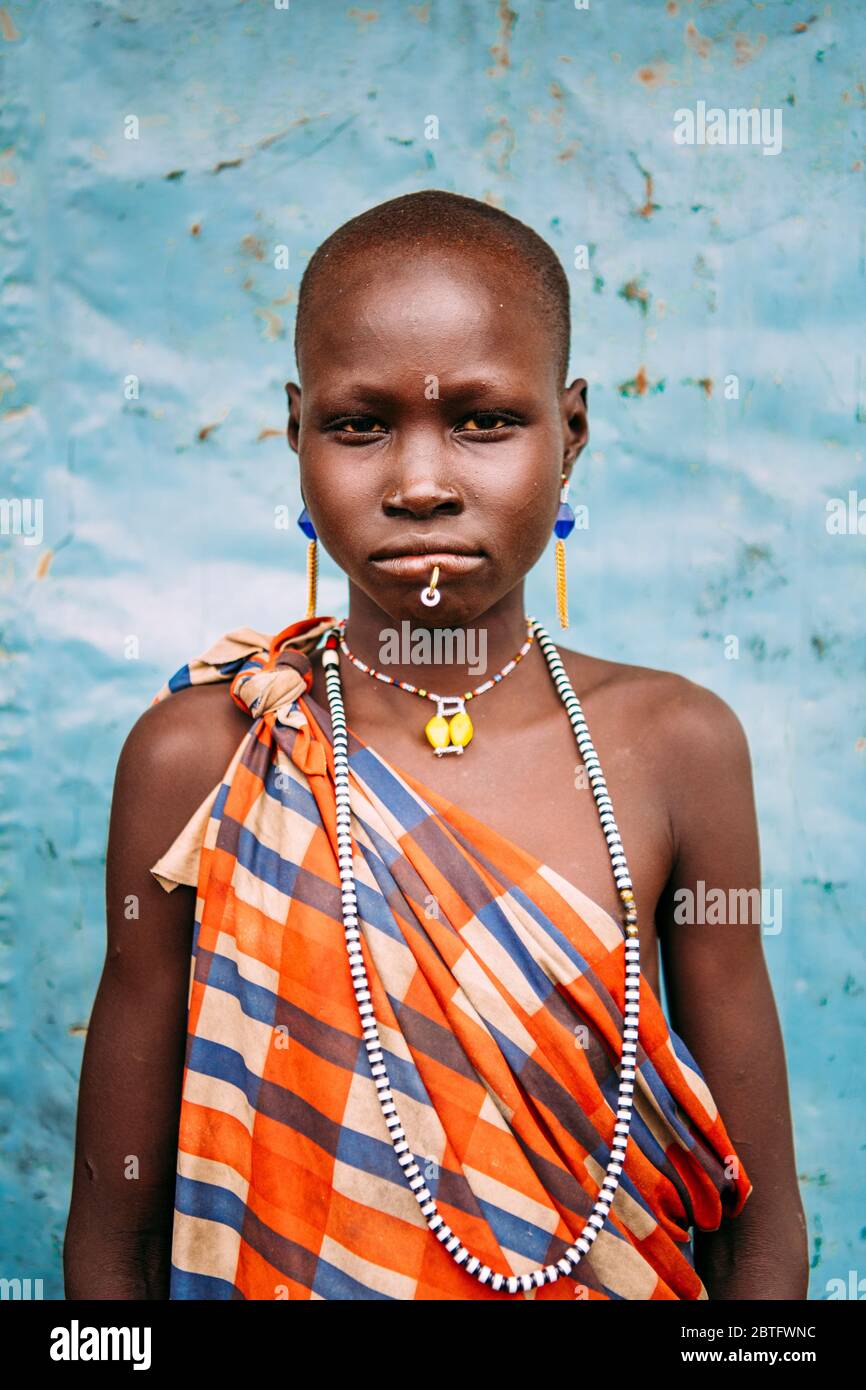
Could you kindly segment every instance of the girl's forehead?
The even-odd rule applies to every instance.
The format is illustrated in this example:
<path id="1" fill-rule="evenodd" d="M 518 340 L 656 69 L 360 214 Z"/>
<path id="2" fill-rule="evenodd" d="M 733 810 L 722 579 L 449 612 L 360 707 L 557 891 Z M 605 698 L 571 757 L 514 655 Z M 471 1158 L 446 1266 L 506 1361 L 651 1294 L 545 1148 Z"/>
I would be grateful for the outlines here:
<path id="1" fill-rule="evenodd" d="M 430 352 L 523 360 L 546 352 L 552 344 L 552 330 L 537 296 L 533 296 L 527 285 L 485 276 L 467 266 L 424 261 L 389 267 L 345 278 L 336 275 L 308 318 L 304 333 L 305 353 L 319 365 L 353 361 L 372 350 L 378 354 L 409 353 L 421 360 Z"/>
<path id="2" fill-rule="evenodd" d="M 320 272 L 316 296 L 318 303 L 345 312 L 349 304 L 402 300 L 408 305 L 423 304 L 429 313 L 439 305 L 446 307 L 476 304 L 480 307 L 494 303 L 502 310 L 537 296 L 537 284 L 531 272 L 518 258 L 493 255 L 488 249 L 431 247 L 417 248 L 409 246 L 398 251 L 393 247 L 371 248 Z"/>
<path id="3" fill-rule="evenodd" d="M 451 334 L 422 323 L 409 330 L 396 328 L 392 334 L 361 323 L 351 334 L 321 339 L 321 347 L 305 355 L 303 385 L 308 394 L 357 389 L 373 400 L 378 392 L 384 398 L 404 386 L 409 394 L 417 393 L 419 383 L 432 393 L 429 399 L 498 390 L 532 392 L 536 386 L 545 391 L 554 360 L 553 343 L 504 325 L 480 324 L 470 330 L 461 325 Z"/>
<path id="4" fill-rule="evenodd" d="M 393 388 L 433 376 L 443 385 L 475 375 L 496 378 L 511 394 L 519 381 L 534 395 L 560 389 L 561 336 L 536 276 L 519 256 L 495 256 L 487 248 L 425 246 L 375 248 L 327 262 L 316 278 L 314 292 L 309 296 L 297 348 L 302 387 L 311 397 L 327 391 L 329 399 L 342 383 L 377 380 Z"/>

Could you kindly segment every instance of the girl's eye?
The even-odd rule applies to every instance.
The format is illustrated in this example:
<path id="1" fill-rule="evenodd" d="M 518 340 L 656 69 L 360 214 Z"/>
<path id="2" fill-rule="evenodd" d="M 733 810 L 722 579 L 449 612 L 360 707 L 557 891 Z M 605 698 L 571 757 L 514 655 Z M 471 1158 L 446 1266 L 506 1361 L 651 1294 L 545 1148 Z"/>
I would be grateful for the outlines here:
<path id="1" fill-rule="evenodd" d="M 497 429 L 513 425 L 517 422 L 510 417 L 494 411 L 476 412 L 462 424 L 461 429 L 471 431 L 477 431 L 490 432 Z"/>
<path id="2" fill-rule="evenodd" d="M 492 433 L 497 432 L 519 423 L 515 417 L 495 411 L 476 411 L 458 426 L 459 431 Z M 377 417 L 361 415 L 360 416 L 336 418 L 326 423 L 326 429 L 331 432 L 342 434 L 370 435 L 387 433 L 387 429 Z"/>
<path id="3" fill-rule="evenodd" d="M 342 433 L 355 433 L 364 434 L 386 432 L 380 421 L 370 416 L 347 417 L 331 423 L 330 428 Z"/>

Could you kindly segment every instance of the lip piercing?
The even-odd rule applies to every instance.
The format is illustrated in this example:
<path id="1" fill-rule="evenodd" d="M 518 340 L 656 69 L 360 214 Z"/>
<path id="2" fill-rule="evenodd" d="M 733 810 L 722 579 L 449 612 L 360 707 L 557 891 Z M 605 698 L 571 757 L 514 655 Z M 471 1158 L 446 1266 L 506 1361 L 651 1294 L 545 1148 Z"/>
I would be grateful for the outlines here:
<path id="1" fill-rule="evenodd" d="M 428 587 L 422 590 L 420 595 L 422 603 L 431 607 L 439 603 L 441 594 L 437 587 L 439 575 L 439 565 L 433 567 Z"/>

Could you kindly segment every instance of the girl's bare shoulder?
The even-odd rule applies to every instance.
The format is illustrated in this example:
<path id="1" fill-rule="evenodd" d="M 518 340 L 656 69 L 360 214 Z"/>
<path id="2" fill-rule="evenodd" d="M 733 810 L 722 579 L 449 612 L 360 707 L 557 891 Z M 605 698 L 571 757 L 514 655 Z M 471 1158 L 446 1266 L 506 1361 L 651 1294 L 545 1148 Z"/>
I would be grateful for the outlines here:
<path id="1" fill-rule="evenodd" d="M 732 707 L 710 688 L 673 671 L 598 658 L 562 647 L 556 647 L 577 695 L 588 708 L 601 707 L 615 719 L 622 733 L 641 741 L 651 735 L 658 753 L 667 760 L 705 751 L 708 745 L 726 755 L 737 754 L 748 757 L 748 744 L 742 724 Z"/>
<path id="2" fill-rule="evenodd" d="M 146 709 L 136 721 L 126 739 L 118 762 L 118 778 L 127 786 L 145 789 L 151 805 L 164 810 L 173 823 L 188 817 L 220 780 L 251 723 L 250 717 L 233 702 L 227 682 L 182 689 Z"/>

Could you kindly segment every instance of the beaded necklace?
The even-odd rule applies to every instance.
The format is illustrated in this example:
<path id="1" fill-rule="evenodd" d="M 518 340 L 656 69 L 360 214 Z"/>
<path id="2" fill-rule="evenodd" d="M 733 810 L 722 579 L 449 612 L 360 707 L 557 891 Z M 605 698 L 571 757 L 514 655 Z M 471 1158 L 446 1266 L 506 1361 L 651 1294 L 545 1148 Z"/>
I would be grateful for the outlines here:
<path id="1" fill-rule="evenodd" d="M 359 670 L 383 682 L 435 702 L 438 712 L 426 723 L 424 731 L 437 757 L 451 753 L 461 754 L 472 738 L 474 731 L 472 723 L 465 709 L 465 703 L 490 689 L 511 672 L 530 649 L 533 639 L 531 620 L 527 620 L 528 638 L 514 657 L 496 674 L 474 689 L 466 692 L 461 696 L 443 696 L 416 686 L 369 666 L 351 652 L 345 640 L 346 618 L 338 624 L 340 648 Z"/>
<path id="2" fill-rule="evenodd" d="M 339 644 L 345 620 L 328 632 L 322 657 L 331 719 L 335 769 L 336 825 L 343 920 L 349 965 L 368 1059 L 385 1125 L 397 1160 L 429 1228 L 459 1266 L 485 1286 L 510 1294 L 524 1293 L 572 1274 L 582 1256 L 589 1252 L 610 1211 L 622 1173 L 631 1124 L 638 1038 L 640 963 L 637 911 L 628 867 L 603 773 L 578 699 L 570 683 L 561 660 L 545 629 L 532 617 L 527 622 L 546 659 L 555 688 L 564 705 L 591 784 L 625 918 L 625 975 L 621 1070 L 610 1157 L 597 1199 L 581 1232 L 557 1262 L 518 1276 L 494 1271 L 468 1249 L 441 1216 L 410 1147 L 395 1104 L 375 1016 L 362 952 L 353 863 L 347 727 L 339 671 Z"/>

